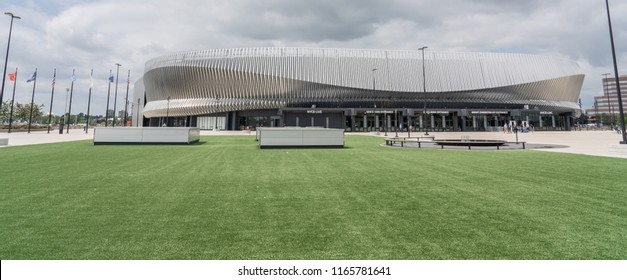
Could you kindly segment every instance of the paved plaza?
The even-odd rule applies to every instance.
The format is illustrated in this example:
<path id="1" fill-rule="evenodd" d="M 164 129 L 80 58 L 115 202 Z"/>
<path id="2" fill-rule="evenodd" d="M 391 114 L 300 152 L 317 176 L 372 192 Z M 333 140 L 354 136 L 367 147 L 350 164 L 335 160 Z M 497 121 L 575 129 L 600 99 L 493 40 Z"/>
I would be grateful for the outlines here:
<path id="1" fill-rule="evenodd" d="M 627 145 L 620 145 L 621 135 L 610 131 L 552 131 L 548 132 L 518 133 L 519 141 L 526 141 L 533 150 L 540 150 L 544 151 L 581 154 L 610 157 L 627 158 Z M 9 133 L 0 133 L 0 139 L 9 138 L 8 146 L 16 146 L 74 141 L 93 139 L 93 129 L 86 133 L 80 129 L 71 129 L 69 134 L 59 134 L 57 130 L 49 134 L 45 131 L 37 131 L 29 134 L 24 132 Z M 431 135 L 438 139 L 459 139 L 463 138 L 516 141 L 516 135 L 499 132 L 432 132 Z M 234 131 L 201 131 L 201 135 L 210 136 L 237 136 L 254 135 L 254 132 Z M 368 135 L 374 137 L 385 137 L 383 133 L 346 133 L 357 135 Z M 406 137 L 408 133 L 398 133 L 399 137 Z M 388 137 L 396 136 L 394 132 L 388 132 Z M 410 135 L 416 136 L 425 134 L 416 132 Z"/>
<path id="2" fill-rule="evenodd" d="M 618 144 L 621 140 L 621 135 L 611 131 L 544 131 L 542 132 L 518 133 L 518 141 L 526 141 L 529 149 L 556 152 L 581 154 L 612 157 L 627 158 L 627 145 Z M 516 142 L 516 134 L 512 133 L 494 132 L 434 132 L 429 134 L 437 139 L 460 139 L 464 138 L 478 140 L 502 140 L 512 142 Z M 424 132 L 420 133 L 412 133 L 411 136 L 423 136 Z M 408 133 L 399 133 L 399 137 L 406 137 Z M 388 137 L 394 137 L 395 133 L 388 132 Z M 497 150 L 495 147 L 488 147 L 483 149 Z M 384 137 L 382 133 L 376 136 Z M 461 149 L 468 149 L 465 147 L 457 147 Z M 444 149 L 450 149 L 453 147 L 448 147 Z M 517 150 L 522 147 L 516 147 Z"/>

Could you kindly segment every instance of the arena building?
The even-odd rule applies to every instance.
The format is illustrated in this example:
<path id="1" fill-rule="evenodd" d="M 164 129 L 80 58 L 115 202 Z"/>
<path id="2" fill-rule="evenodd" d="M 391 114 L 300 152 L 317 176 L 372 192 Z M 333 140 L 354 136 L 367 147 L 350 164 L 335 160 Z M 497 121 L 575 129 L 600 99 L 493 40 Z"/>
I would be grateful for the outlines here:
<path id="1" fill-rule="evenodd" d="M 341 128 L 351 131 L 411 130 L 416 131 L 494 131 L 513 121 L 521 125 L 532 125 L 537 130 L 569 130 L 574 117 L 580 114 L 578 100 L 584 76 L 576 62 L 562 58 L 523 54 L 499 53 L 464 53 L 393 50 L 299 48 L 241 48 L 183 52 L 153 59 L 146 63 L 143 77 L 135 83 L 134 95 L 138 105 L 133 120 L 143 115 L 141 126 L 196 126 L 202 129 L 240 130 L 260 126 L 311 126 Z"/>

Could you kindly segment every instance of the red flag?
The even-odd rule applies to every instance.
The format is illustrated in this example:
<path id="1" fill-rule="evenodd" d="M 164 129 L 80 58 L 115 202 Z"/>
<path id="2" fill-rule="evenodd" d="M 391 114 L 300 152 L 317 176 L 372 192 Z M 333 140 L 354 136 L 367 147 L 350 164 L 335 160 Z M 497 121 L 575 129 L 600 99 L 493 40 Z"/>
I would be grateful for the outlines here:
<path id="1" fill-rule="evenodd" d="M 15 81 L 16 77 L 16 73 L 15 72 L 13 73 L 9 73 L 8 76 L 10 80 L 11 81 Z"/>

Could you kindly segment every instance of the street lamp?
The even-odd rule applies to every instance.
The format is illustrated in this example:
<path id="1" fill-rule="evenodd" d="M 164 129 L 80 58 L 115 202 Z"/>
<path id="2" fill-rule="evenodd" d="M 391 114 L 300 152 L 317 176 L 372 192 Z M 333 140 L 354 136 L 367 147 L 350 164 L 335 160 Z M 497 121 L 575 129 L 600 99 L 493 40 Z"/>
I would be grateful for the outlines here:
<path id="1" fill-rule="evenodd" d="M 387 131 L 388 133 L 387 122 L 387 112 L 384 105 L 384 132 L 385 130 L 384 136 L 388 136 Z M 374 69 L 371 69 L 373 84 L 373 91 L 375 91 L 376 90 L 375 85 L 376 85 L 375 80 L 375 71 L 379 70 L 376 68 L 372 68 Z M 376 109 L 376 105 L 375 103 L 375 107 Z M 376 115 L 376 110 L 375 113 Z"/>
<path id="2" fill-rule="evenodd" d="M 124 118 L 123 122 L 124 122 L 123 126 L 127 127 L 127 112 L 129 100 L 128 102 L 128 96 L 130 84 L 130 70 L 128 70 L 127 85 L 125 101 Z"/>
<path id="3" fill-rule="evenodd" d="M 3 76 L 2 81 L 2 86 L 0 89 L 0 110 L 2 107 L 2 103 L 4 90 L 6 75 L 8 60 L 10 44 L 12 31 L 13 20 L 17 18 L 17 19 L 21 19 L 21 17 L 17 16 L 16 17 L 13 13 L 7 12 L 3 14 L 10 16 L 11 20 L 9 32 L 7 47 L 5 61 Z"/>
<path id="4" fill-rule="evenodd" d="M 169 115 L 169 106 L 171 98 L 172 97 L 168 96 L 167 101 L 167 105 L 166 118 L 165 123 L 169 122 L 168 121 Z"/>
<path id="5" fill-rule="evenodd" d="M 115 123 L 117 118 L 116 115 L 116 111 L 117 95 L 118 85 L 119 67 L 122 65 L 118 63 L 114 64 L 117 66 L 116 79 L 116 84 L 114 98 L 114 106 L 113 110 L 114 110 L 113 120 L 112 127 L 115 127 Z"/>
<path id="6" fill-rule="evenodd" d="M 136 123 L 136 127 L 140 126 L 139 125 L 140 113 L 139 114 L 140 106 L 140 98 L 138 98 L 137 107 L 137 118 L 135 122 Z"/>
<path id="7" fill-rule="evenodd" d="M 375 88 L 375 71 L 379 70 L 377 68 L 373 68 L 371 71 L 372 73 L 373 87 L 373 91 L 377 90 Z"/>
<path id="8" fill-rule="evenodd" d="M 423 114 L 426 118 L 426 82 L 425 65 L 424 50 L 429 47 L 428 46 L 424 46 L 418 49 L 419 50 L 422 52 L 422 64 L 423 72 L 422 70 L 423 78 L 423 88 L 424 98 L 423 103 L 424 109 Z M 425 129 L 425 135 L 428 136 L 428 131 L 429 130 Z"/>
<path id="9" fill-rule="evenodd" d="M 394 111 L 395 117 L 395 137 L 398 137 L 398 116 L 396 108 Z"/>
<path id="10" fill-rule="evenodd" d="M 71 88 L 66 88 L 66 96 L 64 110 L 64 116 L 67 116 L 66 120 L 68 121 L 68 126 L 69 124 L 69 119 L 70 117 L 67 110 L 68 100 L 70 89 Z M 60 123 L 60 134 L 63 134 L 64 125 L 65 121 L 62 117 Z"/>
<path id="11" fill-rule="evenodd" d="M 615 48 L 610 15 L 609 2 L 610 1 L 606 0 L 606 6 L 608 19 L 608 23 L 610 36 L 612 53 L 614 69 L 616 87 L 617 91 L 619 110 L 620 121 L 621 127 L 622 137 L 622 141 L 620 141 L 620 144 L 627 144 L 627 134 L 625 130 L 625 121 L 620 86 L 620 82 L 617 64 Z"/>

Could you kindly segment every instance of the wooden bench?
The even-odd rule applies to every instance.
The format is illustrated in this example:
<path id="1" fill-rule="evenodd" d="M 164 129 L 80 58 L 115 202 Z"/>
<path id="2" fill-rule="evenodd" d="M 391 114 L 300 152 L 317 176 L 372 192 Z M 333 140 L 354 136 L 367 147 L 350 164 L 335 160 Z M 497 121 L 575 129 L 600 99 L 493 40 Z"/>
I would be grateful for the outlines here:
<path id="1" fill-rule="evenodd" d="M 421 143 L 431 143 L 434 141 L 423 141 L 419 139 L 422 138 L 428 138 L 432 140 L 433 140 L 433 137 L 400 137 L 398 138 L 387 138 L 385 139 L 386 143 L 386 145 L 391 146 L 392 146 L 397 143 L 400 143 L 401 147 L 404 147 L 404 144 L 409 142 L 413 143 L 417 143 L 419 148 L 421 148 Z"/>
<path id="2" fill-rule="evenodd" d="M 435 140 L 435 136 L 419 136 L 415 137 L 395 137 L 385 138 L 384 140 L 386 141 L 386 145 L 391 146 L 397 143 L 397 142 L 402 144 L 400 145 L 403 146 L 405 142 L 429 142 Z M 431 141 L 421 141 L 421 139 L 428 139 Z"/>
<path id="3" fill-rule="evenodd" d="M 526 141 L 521 141 L 517 142 L 513 141 L 486 140 L 462 141 L 456 140 L 435 140 L 434 143 L 441 146 L 441 149 L 444 149 L 444 146 L 467 146 L 470 151 L 472 146 L 484 147 L 487 146 L 495 146 L 499 151 L 501 146 L 507 144 L 522 144 L 522 148 L 526 150 Z"/>
<path id="4" fill-rule="evenodd" d="M 485 141 L 480 143 L 469 141 L 468 142 L 460 141 L 442 140 L 438 141 L 431 136 L 427 137 L 399 137 L 385 138 L 386 144 L 388 146 L 392 146 L 397 143 L 401 143 L 400 144 L 403 148 L 405 143 L 417 143 L 420 149 L 422 143 L 430 143 L 440 145 L 443 150 L 445 146 L 467 146 L 470 151 L 472 146 L 495 146 L 499 150 L 501 145 L 508 144 L 522 144 L 522 149 L 526 149 L 526 141 L 521 141 L 517 142 L 513 141 Z M 420 141 L 421 138 L 431 139 L 431 141 Z"/>

